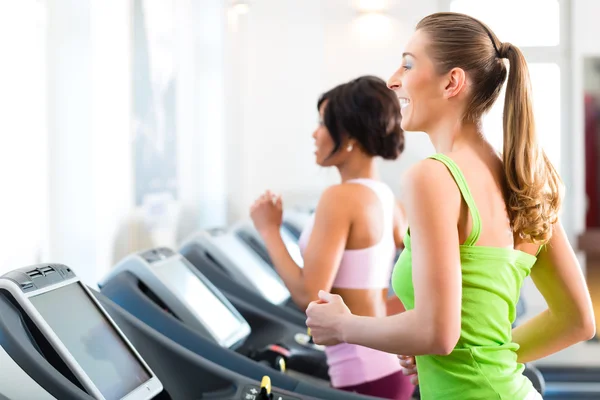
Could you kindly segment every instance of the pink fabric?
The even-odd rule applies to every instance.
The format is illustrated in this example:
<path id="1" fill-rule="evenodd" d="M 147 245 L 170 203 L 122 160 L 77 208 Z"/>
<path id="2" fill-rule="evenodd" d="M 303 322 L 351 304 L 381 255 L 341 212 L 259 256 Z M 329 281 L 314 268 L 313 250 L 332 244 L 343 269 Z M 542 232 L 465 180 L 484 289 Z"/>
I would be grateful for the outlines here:
<path id="1" fill-rule="evenodd" d="M 371 381 L 356 385 L 338 388 L 338 389 L 383 399 L 396 400 L 411 400 L 415 391 L 415 386 L 411 384 L 409 376 L 404 376 L 402 372 L 399 371 L 374 381 Z"/>
<path id="2" fill-rule="evenodd" d="M 383 289 L 389 287 L 394 258 L 396 250 L 393 234 L 393 227 L 395 200 L 393 193 L 387 185 L 377 181 L 366 179 L 357 179 L 350 182 L 364 185 L 372 189 L 382 203 L 384 212 L 383 217 L 385 222 L 381 241 L 375 245 L 365 249 L 345 250 L 333 286 L 335 288 L 362 289 Z M 401 370 L 398 359 L 395 355 L 364 347 L 345 343 L 339 345 L 327 347 L 326 352 L 332 387 L 342 387 L 353 386 L 383 378 Z M 301 252 L 305 251 L 313 226 L 314 221 L 310 220 L 303 231 L 299 241 Z"/>
<path id="3" fill-rule="evenodd" d="M 331 383 L 332 387 L 345 387 L 357 385 L 367 382 L 374 381 L 392 374 L 401 370 L 398 358 L 394 355 L 365 347 L 343 343 L 335 346 L 329 346 L 325 348 Z"/>

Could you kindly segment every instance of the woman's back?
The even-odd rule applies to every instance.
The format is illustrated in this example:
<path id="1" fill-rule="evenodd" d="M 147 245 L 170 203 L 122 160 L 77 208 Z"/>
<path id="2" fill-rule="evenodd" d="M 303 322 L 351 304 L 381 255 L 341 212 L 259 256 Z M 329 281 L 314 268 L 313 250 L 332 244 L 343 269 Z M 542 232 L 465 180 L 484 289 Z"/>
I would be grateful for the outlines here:
<path id="1" fill-rule="evenodd" d="M 512 236 L 503 233 L 502 214 L 507 219 L 500 182 L 494 178 L 496 164 L 493 158 L 483 159 L 473 153 L 454 154 L 471 173 L 467 175 L 455 160 L 446 155 L 436 154 L 431 158 L 443 164 L 456 183 L 456 192 L 447 196 L 461 196 L 461 217 L 459 221 L 462 292 L 461 309 L 461 330 L 459 339 L 453 351 L 448 356 L 429 355 L 417 357 L 422 395 L 426 398 L 458 399 L 463 398 L 524 398 L 531 389 L 531 384 L 522 374 L 523 366 L 518 364 L 516 351 L 519 347 L 511 341 L 512 324 L 516 317 L 516 305 L 523 280 L 529 275 L 536 260 L 535 256 L 512 248 Z M 414 290 L 412 282 L 412 249 L 410 235 L 405 236 L 405 250 L 398 261 L 393 278 L 394 288 L 408 310 L 414 309 Z"/>
<path id="2" fill-rule="evenodd" d="M 482 142 L 480 147 L 476 149 L 469 147 L 446 155 L 456 164 L 464 176 L 467 185 L 475 203 L 481 220 L 481 230 L 476 244 L 480 246 L 509 248 L 515 248 L 531 254 L 536 254 L 538 246 L 514 237 L 506 207 L 506 184 L 503 164 L 501 159 L 488 142 Z M 472 218 L 464 199 L 461 204 L 461 210 L 458 228 L 460 243 L 464 243 L 472 228 Z M 456 196 L 460 195 L 457 191 Z"/>
<path id="3" fill-rule="evenodd" d="M 338 266 L 331 291 L 342 296 L 354 314 L 367 316 L 385 316 L 387 295 L 396 247 L 394 239 L 394 222 L 395 200 L 393 192 L 387 185 L 377 180 L 364 178 L 349 180 L 336 187 L 339 206 L 345 208 L 350 227 L 345 248 Z M 302 251 L 306 249 L 314 221 L 310 220 L 301 236 L 299 244 Z"/>
<path id="4" fill-rule="evenodd" d="M 364 316 L 379 317 L 387 315 L 387 295 L 396 247 L 394 236 L 394 215 L 396 204 L 394 194 L 387 185 L 377 180 L 361 178 L 348 180 L 334 188 L 337 199 L 329 199 L 324 201 L 336 201 L 344 210 L 350 226 L 345 247 L 336 272 L 331 291 L 341 296 L 354 314 Z M 335 387 L 350 387 L 367 382 L 372 382 L 398 372 L 400 368 L 397 359 L 394 355 L 363 347 L 344 343 L 326 348 L 327 359 L 331 381 Z M 301 235 L 299 243 L 302 252 L 306 249 L 311 234 L 314 221 L 310 221 Z M 410 395 L 412 388 L 405 377 L 406 396 Z"/>

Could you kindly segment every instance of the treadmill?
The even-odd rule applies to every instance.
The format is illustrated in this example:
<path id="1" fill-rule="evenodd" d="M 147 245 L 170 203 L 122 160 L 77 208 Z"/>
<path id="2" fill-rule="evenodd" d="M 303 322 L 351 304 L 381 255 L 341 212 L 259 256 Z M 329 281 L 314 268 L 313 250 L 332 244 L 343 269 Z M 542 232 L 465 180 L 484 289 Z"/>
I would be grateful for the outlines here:
<path id="1" fill-rule="evenodd" d="M 257 380 L 264 375 L 269 375 L 274 385 L 284 390 L 323 399 L 367 399 L 371 397 L 336 390 L 329 387 L 330 383 L 317 377 L 319 369 L 327 370 L 322 347 L 313 344 L 303 332 L 298 332 L 296 326 L 283 324 L 262 327 L 257 334 L 250 329 L 257 321 L 247 321 L 206 278 L 179 254 L 165 248 L 157 248 L 129 256 L 117 265 L 99 284 L 101 294 L 141 320 L 145 324 L 200 356 L 238 374 Z M 311 367 L 299 373 L 297 368 L 307 364 Z"/>
<path id="2" fill-rule="evenodd" d="M 305 328 L 306 315 L 294 303 L 288 290 L 275 270 L 270 266 L 233 231 L 228 231 L 221 229 L 210 230 L 197 232 L 183 242 L 179 250 L 182 255 L 188 260 L 222 292 L 237 308 L 240 303 L 251 304 L 262 309 L 272 316 Z"/>
<path id="3" fill-rule="evenodd" d="M 14 270 L 0 276 L 0 390 L 3 396 L 13 399 L 46 399 L 109 400 L 122 399 L 133 400 L 166 399 L 162 383 L 119 329 L 69 267 L 59 264 L 43 264 Z"/>

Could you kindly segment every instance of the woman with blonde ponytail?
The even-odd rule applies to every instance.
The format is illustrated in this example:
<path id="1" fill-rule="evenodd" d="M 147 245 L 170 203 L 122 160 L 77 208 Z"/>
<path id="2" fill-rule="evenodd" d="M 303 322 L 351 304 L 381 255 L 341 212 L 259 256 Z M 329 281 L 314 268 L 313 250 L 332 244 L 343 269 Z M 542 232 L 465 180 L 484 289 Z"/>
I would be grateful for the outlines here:
<path id="1" fill-rule="evenodd" d="M 560 177 L 540 146 L 532 108 L 530 83 L 527 64 L 520 50 L 510 43 L 502 43 L 485 24 L 467 15 L 454 13 L 436 13 L 420 21 L 402 56 L 402 66 L 389 80 L 388 85 L 399 97 L 402 110 L 402 128 L 406 131 L 422 131 L 427 133 L 437 153 L 412 167 L 406 175 L 404 205 L 409 227 L 404 239 L 405 248 L 394 269 L 393 286 L 407 311 L 397 315 L 377 318 L 353 315 L 339 296 L 324 292 L 307 309 L 307 322 L 316 343 L 330 345 L 346 342 L 400 355 L 406 374 L 418 374 L 422 400 L 495 399 L 530 400 L 542 398 L 523 374 L 523 363 L 539 359 L 594 336 L 595 326 L 590 297 L 577 260 L 559 219 L 563 188 Z M 548 304 L 548 309 L 516 328 L 511 330 L 522 282 L 527 276 L 531 277 Z M 494 105 L 506 81 L 503 124 L 504 140 L 502 155 L 496 153 L 482 130 L 481 117 Z"/>

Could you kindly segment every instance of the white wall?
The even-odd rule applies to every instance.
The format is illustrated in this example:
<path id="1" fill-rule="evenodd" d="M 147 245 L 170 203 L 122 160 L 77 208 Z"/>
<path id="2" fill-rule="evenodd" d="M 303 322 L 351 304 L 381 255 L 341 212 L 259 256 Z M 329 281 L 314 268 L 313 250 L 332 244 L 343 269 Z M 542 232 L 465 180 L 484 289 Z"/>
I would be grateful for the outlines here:
<path id="1" fill-rule="evenodd" d="M 258 194 L 268 188 L 283 193 L 286 204 L 314 202 L 324 187 L 337 179 L 336 171 L 320 169 L 314 162 L 312 137 L 318 116 L 316 104 L 319 95 L 333 86 L 363 74 L 377 75 L 386 80 L 400 65 L 402 48 L 420 18 L 437 10 L 437 0 L 414 2 L 394 2 L 384 18 L 359 17 L 351 2 L 339 0 L 309 0 L 298 2 L 275 0 L 262 0 L 253 2 L 248 14 L 239 17 L 235 26 L 230 21 L 228 59 L 231 64 L 232 78 L 228 83 L 228 188 L 230 196 L 230 218 L 234 220 L 247 215 L 247 208 Z M 407 133 L 407 147 L 400 161 L 382 163 L 382 176 L 399 192 L 399 175 L 409 165 L 434 151 L 423 134 Z"/>
<path id="2" fill-rule="evenodd" d="M 91 278 L 95 284 L 112 264 L 116 236 L 122 222 L 130 212 L 133 201 L 133 179 L 131 142 L 132 108 L 132 74 L 131 7 L 128 1 L 118 0 L 91 0 L 90 19 L 92 76 L 91 109 L 91 135 L 93 139 L 93 189 L 95 205 L 94 214 L 95 275 Z"/>
<path id="3" fill-rule="evenodd" d="M 225 47 L 226 19 L 224 3 L 220 0 L 204 0 L 200 2 L 191 0 L 178 0 L 176 4 L 177 36 L 176 62 L 177 68 L 177 110 L 178 168 L 180 196 L 184 212 L 181 217 L 178 235 L 182 238 L 199 227 L 208 227 L 226 224 L 227 215 L 226 168 L 225 105 Z"/>
<path id="4" fill-rule="evenodd" d="M 49 236 L 50 252 L 48 261 L 64 263 L 71 266 L 86 281 L 93 280 L 96 254 L 95 247 L 95 221 L 94 214 L 96 203 L 92 176 L 94 175 L 91 112 L 92 71 L 91 62 L 90 2 L 73 0 L 53 0 L 48 2 L 48 87 L 49 141 Z"/>
<path id="5" fill-rule="evenodd" d="M 0 198 L 0 241 L 2 248 L 0 255 L 0 274 L 15 268 L 40 262 L 46 249 L 47 205 L 47 166 L 46 75 L 45 32 L 47 21 L 45 4 L 34 0 L 23 0 L 18 2 L 0 1 L 0 47 L 3 57 L 0 67 L 0 129 L 3 141 L 0 151 L 0 179 L 3 194 Z"/>
<path id="6" fill-rule="evenodd" d="M 45 261 L 59 262 L 71 266 L 86 284 L 94 285 L 110 265 L 115 234 L 121 220 L 129 210 L 132 195 L 130 129 L 131 80 L 130 75 L 130 10 L 127 3 L 120 0 L 48 0 L 48 7 L 49 147 L 49 253 Z"/>

